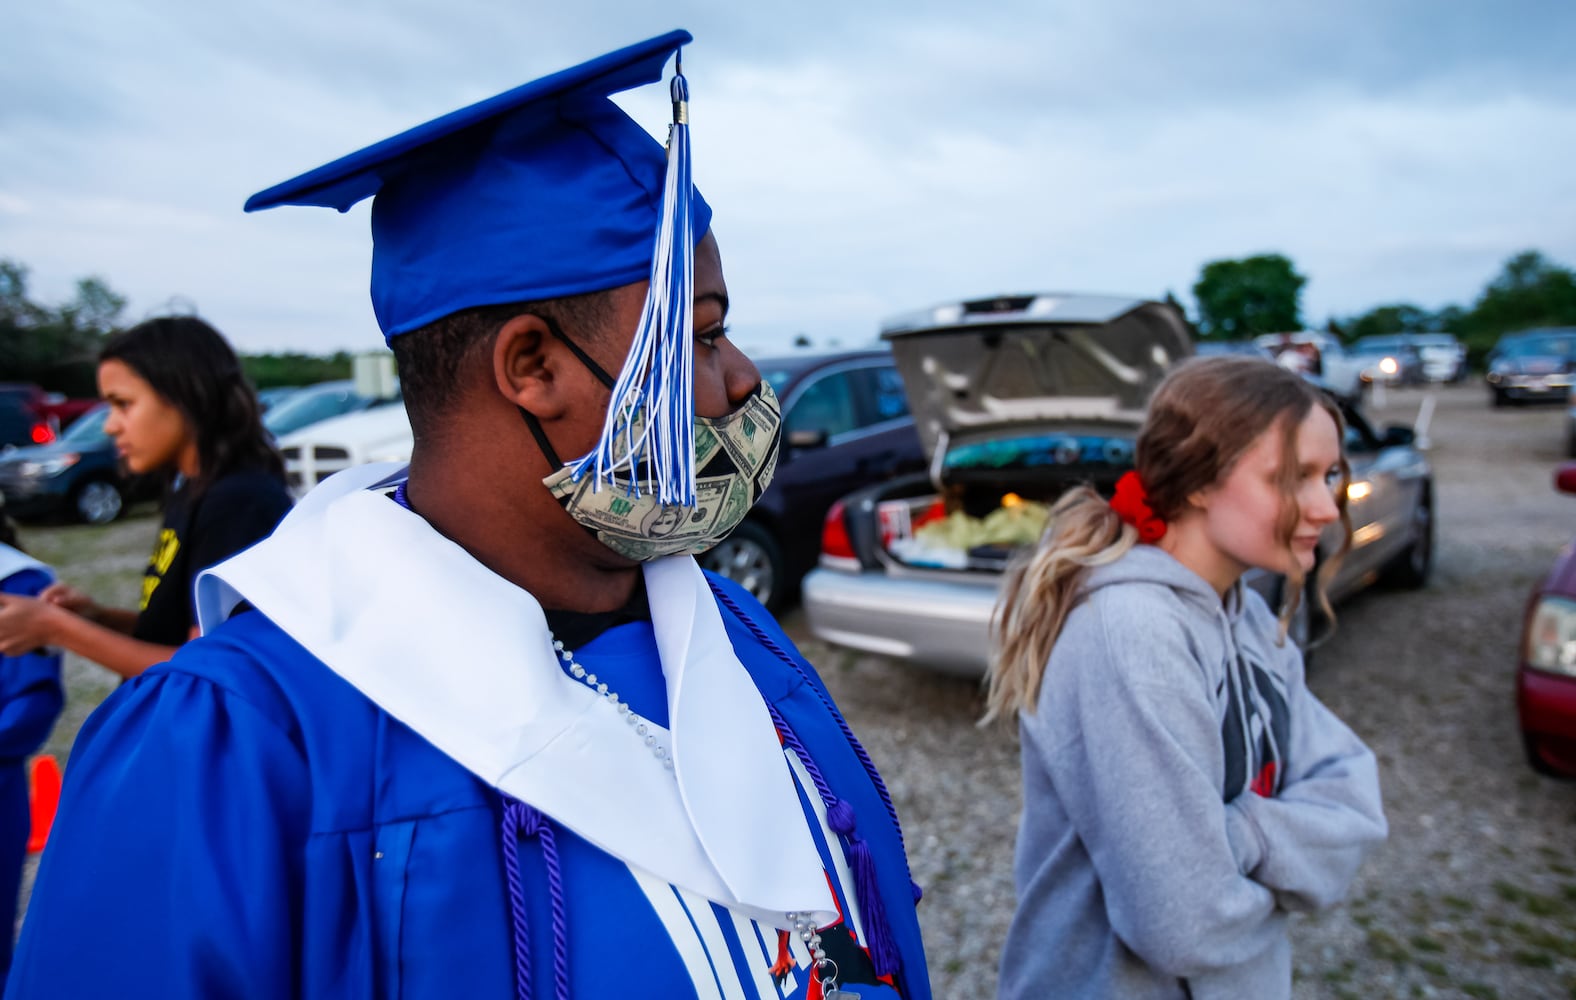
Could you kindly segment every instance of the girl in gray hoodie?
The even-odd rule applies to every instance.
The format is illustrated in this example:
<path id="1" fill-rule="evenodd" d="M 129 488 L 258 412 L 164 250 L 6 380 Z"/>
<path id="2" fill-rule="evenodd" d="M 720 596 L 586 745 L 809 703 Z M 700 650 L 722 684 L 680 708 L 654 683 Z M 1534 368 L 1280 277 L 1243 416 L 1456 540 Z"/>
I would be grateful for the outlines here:
<path id="1" fill-rule="evenodd" d="M 1018 715 L 1025 799 L 1014 864 L 1018 904 L 1002 956 L 1001 1000 L 1037 998 L 1286 998 L 1292 989 L 1287 913 L 1330 906 L 1341 900 L 1366 850 L 1386 837 L 1375 759 L 1366 746 L 1307 689 L 1300 651 L 1286 637 L 1286 622 L 1299 601 L 1312 598 L 1329 615 L 1322 584 L 1340 556 L 1325 561 L 1318 580 L 1307 581 L 1324 528 L 1339 522 L 1343 553 L 1350 539 L 1340 413 L 1314 385 L 1266 361 L 1227 355 L 1180 365 L 1157 389 L 1137 443 L 1135 464 L 1109 502 L 1087 487 L 1063 496 L 1036 551 L 1009 574 L 997 616 L 998 656 L 990 674 L 988 718 Z M 1286 575 L 1286 599 L 1279 617 L 1240 578 L 1250 566 Z"/>

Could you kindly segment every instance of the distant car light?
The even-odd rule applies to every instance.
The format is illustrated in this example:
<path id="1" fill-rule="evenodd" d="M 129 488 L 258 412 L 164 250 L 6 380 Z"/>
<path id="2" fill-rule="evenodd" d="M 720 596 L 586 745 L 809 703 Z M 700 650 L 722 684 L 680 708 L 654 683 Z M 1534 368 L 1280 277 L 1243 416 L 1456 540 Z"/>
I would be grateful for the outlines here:
<path id="1" fill-rule="evenodd" d="M 1381 372 L 1386 375 L 1394 375 L 1398 372 L 1399 368 L 1398 362 L 1393 357 L 1385 357 L 1380 361 L 1378 366 Z"/>
<path id="2" fill-rule="evenodd" d="M 1576 601 L 1561 597 L 1544 596 L 1539 601 L 1530 619 L 1525 638 L 1524 658 L 1528 666 L 1541 670 L 1576 677 Z"/>
<path id="3" fill-rule="evenodd" d="M 1373 487 L 1371 482 L 1360 480 L 1348 484 L 1347 489 L 1348 502 L 1354 503 L 1363 501 L 1372 494 Z"/>
<path id="4" fill-rule="evenodd" d="M 48 444 L 55 440 L 56 434 L 48 423 L 40 422 L 33 425 L 30 432 L 30 437 L 33 444 L 38 445 Z"/>

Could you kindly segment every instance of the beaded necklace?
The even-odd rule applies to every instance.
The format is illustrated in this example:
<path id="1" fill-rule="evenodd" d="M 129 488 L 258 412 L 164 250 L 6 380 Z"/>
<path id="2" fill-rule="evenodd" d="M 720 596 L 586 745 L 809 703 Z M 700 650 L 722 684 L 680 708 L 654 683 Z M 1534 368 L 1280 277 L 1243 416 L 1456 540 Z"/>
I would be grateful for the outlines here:
<path id="1" fill-rule="evenodd" d="M 605 681 L 601 680 L 574 659 L 574 654 L 555 636 L 553 640 L 553 647 L 557 656 L 563 661 L 566 671 L 574 678 L 584 683 L 613 706 L 666 769 L 671 771 L 674 766 L 671 752 L 658 737 L 655 725 L 648 722 L 636 712 L 611 689 Z"/>

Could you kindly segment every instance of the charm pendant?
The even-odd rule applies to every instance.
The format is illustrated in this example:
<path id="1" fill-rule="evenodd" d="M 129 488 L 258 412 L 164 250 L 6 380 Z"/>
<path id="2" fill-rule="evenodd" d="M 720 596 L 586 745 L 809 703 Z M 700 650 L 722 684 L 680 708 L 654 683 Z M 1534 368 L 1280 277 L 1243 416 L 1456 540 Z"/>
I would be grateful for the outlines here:
<path id="1" fill-rule="evenodd" d="M 823 1000 L 860 1000 L 860 994 L 834 988 L 823 994 Z"/>

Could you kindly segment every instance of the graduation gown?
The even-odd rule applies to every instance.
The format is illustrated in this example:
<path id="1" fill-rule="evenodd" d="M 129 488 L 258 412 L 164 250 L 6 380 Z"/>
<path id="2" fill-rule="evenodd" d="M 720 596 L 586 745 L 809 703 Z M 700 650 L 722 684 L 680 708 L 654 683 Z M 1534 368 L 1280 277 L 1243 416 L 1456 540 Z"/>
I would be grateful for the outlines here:
<path id="1" fill-rule="evenodd" d="M 63 706 L 60 651 L 44 649 L 16 656 L 0 657 L 0 912 L 10 917 L 7 927 L 14 925 L 22 866 L 31 829 L 28 783 L 24 765 L 28 756 L 36 752 L 47 738 Z M 46 566 L 0 543 L 0 593 L 34 597 L 54 580 Z M 4 979 L 12 957 L 12 934 L 0 934 L 0 982 Z"/>
<path id="2" fill-rule="evenodd" d="M 264 613 L 272 598 L 262 592 L 258 611 L 239 615 L 116 692 L 83 728 L 24 928 L 8 997 L 139 995 L 162 997 L 819 997 L 805 945 L 770 913 L 777 893 L 804 899 L 803 860 L 775 826 L 749 827 L 755 816 L 707 818 L 705 762 L 685 763 L 685 728 L 673 729 L 675 757 L 698 791 L 683 797 L 691 844 L 656 803 L 649 817 L 617 808 L 657 784 L 648 771 L 625 785 L 619 771 L 653 759 L 647 749 L 599 762 L 595 754 L 630 733 L 586 726 L 600 711 L 575 700 L 578 680 L 532 697 L 540 716 L 554 718 L 553 697 L 566 699 L 562 728 L 535 720 L 504 732 L 483 703 L 452 733 L 381 704 L 399 697 L 374 690 L 390 672 L 385 662 L 331 667 Z M 720 631 L 756 700 L 773 711 L 805 754 L 778 744 L 785 799 L 764 805 L 749 786 L 731 790 L 752 814 L 789 803 L 813 865 L 824 948 L 838 963 L 838 986 L 869 1000 L 930 996 L 912 891 L 895 816 L 819 681 L 763 609 L 723 581 L 711 580 L 723 597 L 696 612 L 718 609 Z M 641 714 L 663 728 L 695 702 L 675 697 L 670 628 L 636 622 L 611 630 L 576 653 Z M 437 644 L 412 658 L 437 685 L 418 694 L 429 701 L 451 697 L 443 673 L 471 670 L 467 649 L 489 649 L 487 640 L 436 615 L 402 641 Z M 882 922 L 900 958 L 894 974 L 875 973 L 851 856 L 867 854 Z M 514 893 L 500 829 L 505 794 L 534 806 L 546 821 L 517 840 Z M 832 831 L 819 785 L 827 786 L 858 819 L 853 841 Z M 379 495 L 353 513 L 356 523 L 409 515 Z M 799 884 L 773 883 L 777 853 Z M 487 740 L 511 751 L 506 763 L 488 759 Z M 521 785 L 519 775 L 544 760 L 546 773 Z M 339 637 L 358 633 L 325 607 Z M 391 567 L 370 565 L 368 580 L 387 579 Z M 712 778 L 726 775 L 733 762 L 715 759 Z M 451 662 L 431 661 L 432 649 L 448 649 Z M 307 639 L 321 651 L 330 640 L 314 632 Z"/>

